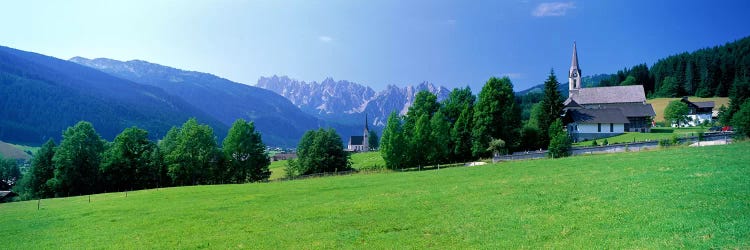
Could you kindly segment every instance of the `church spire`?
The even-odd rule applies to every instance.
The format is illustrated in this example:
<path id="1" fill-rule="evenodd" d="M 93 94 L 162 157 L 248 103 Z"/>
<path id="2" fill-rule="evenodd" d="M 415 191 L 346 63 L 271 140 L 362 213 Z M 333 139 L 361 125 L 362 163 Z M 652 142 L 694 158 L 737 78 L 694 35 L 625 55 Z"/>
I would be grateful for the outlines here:
<path id="1" fill-rule="evenodd" d="M 580 89 L 581 87 L 581 72 L 578 61 L 577 50 L 576 42 L 574 41 L 573 53 L 572 57 L 571 66 L 569 72 L 569 90 Z"/>

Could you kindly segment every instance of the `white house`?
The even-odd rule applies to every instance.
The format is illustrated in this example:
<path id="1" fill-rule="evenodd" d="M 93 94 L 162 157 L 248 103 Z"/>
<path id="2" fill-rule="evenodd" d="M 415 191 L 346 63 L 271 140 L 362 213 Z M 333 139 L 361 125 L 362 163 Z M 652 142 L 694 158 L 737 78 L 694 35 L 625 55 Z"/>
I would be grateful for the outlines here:
<path id="1" fill-rule="evenodd" d="M 705 122 L 709 123 L 712 122 L 713 110 L 715 105 L 713 101 L 703 102 L 692 102 L 688 100 L 688 97 L 683 97 L 680 102 L 686 103 L 689 108 L 688 121 L 685 125 L 684 123 L 683 126 L 699 126 Z M 673 128 L 677 126 L 677 124 L 672 124 Z"/>

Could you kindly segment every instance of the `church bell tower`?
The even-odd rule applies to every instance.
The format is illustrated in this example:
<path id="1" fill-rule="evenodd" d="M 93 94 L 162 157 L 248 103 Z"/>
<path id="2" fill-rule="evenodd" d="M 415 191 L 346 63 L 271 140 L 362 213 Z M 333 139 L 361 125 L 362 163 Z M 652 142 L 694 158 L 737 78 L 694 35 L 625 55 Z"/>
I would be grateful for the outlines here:
<path id="1" fill-rule="evenodd" d="M 574 42 L 573 52 L 571 66 L 569 72 L 569 90 L 576 90 L 581 88 L 581 71 L 579 67 L 577 53 L 576 43 Z"/>

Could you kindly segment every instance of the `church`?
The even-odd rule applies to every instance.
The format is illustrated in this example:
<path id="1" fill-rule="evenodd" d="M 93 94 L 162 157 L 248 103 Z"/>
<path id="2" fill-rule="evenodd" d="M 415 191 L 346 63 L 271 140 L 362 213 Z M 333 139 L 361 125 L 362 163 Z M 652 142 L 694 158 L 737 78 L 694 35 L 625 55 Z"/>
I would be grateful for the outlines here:
<path id="1" fill-rule="evenodd" d="M 350 136 L 349 141 L 347 145 L 347 151 L 358 152 L 365 151 L 369 151 L 369 132 L 367 115 L 365 115 L 365 117 L 364 132 L 362 136 Z"/>
<path id="2" fill-rule="evenodd" d="M 569 72 L 569 97 L 564 103 L 564 121 L 567 130 L 574 141 L 582 141 L 614 136 L 627 132 L 640 132 L 645 133 L 649 132 L 655 113 L 651 104 L 646 103 L 645 91 L 642 85 L 582 88 L 581 71 L 579 66 L 576 45 L 574 41 L 571 66 Z"/>

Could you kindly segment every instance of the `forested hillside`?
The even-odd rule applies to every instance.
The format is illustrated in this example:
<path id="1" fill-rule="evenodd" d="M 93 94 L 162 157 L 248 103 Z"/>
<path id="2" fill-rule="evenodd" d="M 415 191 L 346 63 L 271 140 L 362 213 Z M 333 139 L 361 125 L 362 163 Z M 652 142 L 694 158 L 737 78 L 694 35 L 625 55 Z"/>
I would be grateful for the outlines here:
<path id="1" fill-rule="evenodd" d="M 649 69 L 646 64 L 637 65 L 631 68 L 627 68 L 619 71 L 611 77 L 600 82 L 600 86 L 630 85 L 642 84 L 650 97 L 675 97 L 688 96 L 709 97 L 713 96 L 724 97 L 729 96 L 733 85 L 738 82 L 747 82 L 750 75 L 750 36 L 742 39 L 719 46 L 701 49 L 690 53 L 687 52 L 667 57 L 658 61 Z"/>
<path id="2" fill-rule="evenodd" d="M 221 122 L 228 127 L 237 119 L 245 119 L 254 122 L 268 143 L 275 146 L 294 146 L 306 130 L 329 126 L 335 127 L 338 131 L 361 131 L 361 122 L 354 126 L 345 126 L 331 123 L 327 123 L 301 111 L 285 98 L 268 90 L 235 82 L 207 73 L 183 70 L 139 60 L 132 60 L 126 62 L 103 58 L 93 59 L 74 57 L 70 61 L 99 70 L 111 75 L 138 83 L 157 87 L 172 95 L 180 98 Z"/>
<path id="3" fill-rule="evenodd" d="M 170 127 L 181 124 L 191 117 L 197 117 L 200 121 L 210 124 L 221 138 L 226 134 L 227 127 L 181 99 L 168 94 L 158 88 L 139 84 L 109 75 L 99 71 L 70 62 L 34 53 L 17 50 L 0 46 L 0 140 L 16 143 L 39 145 L 49 138 L 60 139 L 61 131 L 81 120 L 89 121 L 96 126 L 99 133 L 106 139 L 111 140 L 126 127 L 136 126 L 149 130 L 153 139 L 162 137 Z"/>

